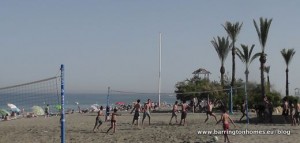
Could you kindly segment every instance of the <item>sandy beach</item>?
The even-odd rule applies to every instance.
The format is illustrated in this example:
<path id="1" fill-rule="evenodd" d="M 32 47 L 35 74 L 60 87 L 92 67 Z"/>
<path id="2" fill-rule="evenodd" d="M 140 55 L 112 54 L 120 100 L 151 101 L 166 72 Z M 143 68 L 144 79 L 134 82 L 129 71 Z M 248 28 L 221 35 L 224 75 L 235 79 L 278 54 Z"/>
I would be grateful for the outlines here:
<path id="1" fill-rule="evenodd" d="M 171 113 L 152 113 L 152 123 L 149 127 L 147 118 L 146 118 L 144 127 L 131 126 L 133 115 L 128 112 L 120 112 L 121 116 L 117 116 L 117 129 L 115 134 L 110 133 L 106 134 L 106 130 L 110 127 L 110 122 L 105 122 L 95 134 L 92 130 L 95 122 L 96 113 L 79 114 L 79 113 L 70 114 L 66 115 L 66 143 L 94 143 L 104 142 L 108 143 L 112 142 L 127 143 L 138 142 L 136 143 L 170 142 L 196 142 L 203 143 L 214 142 L 214 136 L 217 136 L 218 140 L 217 142 L 223 142 L 223 135 L 198 135 L 198 131 L 205 131 L 222 130 L 222 124 L 215 125 L 216 121 L 212 118 L 209 119 L 207 123 L 203 123 L 206 117 L 205 113 L 188 113 L 187 120 L 187 126 L 169 125 Z M 60 125 L 59 116 L 46 118 L 42 117 L 30 118 L 24 118 L 8 121 L 0 121 L 0 127 L 1 143 L 56 143 L 60 142 Z M 293 127 L 289 124 L 251 124 L 247 126 L 243 120 L 242 124 L 238 122 L 235 124 L 239 127 L 235 128 L 231 123 L 230 128 L 233 130 L 237 129 L 241 131 L 246 129 L 251 130 L 269 131 L 281 130 L 290 131 L 290 135 L 279 134 L 269 135 L 229 135 L 231 142 L 244 143 L 260 143 L 265 142 L 295 143 L 300 141 L 300 126 Z M 238 112 L 231 116 L 235 121 L 239 119 L 240 115 Z M 220 118 L 220 113 L 216 113 L 218 118 Z M 101 120 L 105 120 L 103 116 Z M 180 115 L 178 117 L 180 120 Z"/>

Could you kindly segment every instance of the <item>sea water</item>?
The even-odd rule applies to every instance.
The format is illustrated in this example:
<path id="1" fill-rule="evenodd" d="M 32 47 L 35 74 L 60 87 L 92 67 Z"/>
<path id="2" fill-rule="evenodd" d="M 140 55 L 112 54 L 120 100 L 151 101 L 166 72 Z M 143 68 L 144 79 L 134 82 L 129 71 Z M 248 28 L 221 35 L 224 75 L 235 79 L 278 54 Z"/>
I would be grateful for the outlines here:
<path id="1" fill-rule="evenodd" d="M 116 107 L 115 103 L 118 102 L 124 102 L 126 106 L 127 105 L 132 105 L 133 102 L 136 102 L 137 99 L 141 99 L 141 103 L 147 102 L 147 99 L 151 99 L 152 102 L 157 103 L 158 103 L 158 94 L 130 94 L 126 93 L 122 94 L 121 93 L 117 94 L 111 94 L 103 93 L 95 94 L 85 93 L 87 94 L 81 93 L 65 93 L 64 99 L 65 103 L 65 109 L 72 109 L 77 110 L 79 105 L 81 109 L 86 109 L 90 107 L 94 104 L 98 104 L 100 106 L 104 106 L 104 108 L 107 104 L 107 100 L 110 107 Z M 37 99 L 38 98 L 40 97 L 34 95 L 35 99 L 36 100 L 32 100 L 29 95 L 27 99 L 26 96 L 22 96 L 22 99 L 16 98 L 11 97 L 6 100 L 0 100 L 0 109 L 5 109 L 9 111 L 10 110 L 8 106 L 7 107 L 7 103 L 11 103 L 15 104 L 21 111 L 23 108 L 27 111 L 31 109 L 31 107 L 35 105 L 40 106 L 44 109 L 46 107 L 50 100 L 52 101 L 50 105 L 49 105 L 51 109 L 55 109 L 59 102 L 58 100 L 62 100 L 60 95 L 54 95 L 50 97 Z M 174 93 L 174 95 L 166 94 L 161 94 L 161 103 L 166 104 L 172 104 L 176 101 L 176 97 Z M 2 99 L 1 96 L 0 99 Z"/>
<path id="2" fill-rule="evenodd" d="M 127 105 L 132 105 L 133 102 L 136 102 L 137 99 L 141 99 L 141 103 L 147 102 L 147 99 L 151 99 L 151 101 L 155 103 L 158 102 L 158 95 L 152 94 L 146 94 L 148 95 L 140 94 L 131 94 L 133 95 L 127 94 L 79 94 L 66 94 L 65 97 L 65 104 L 67 108 L 76 108 L 77 106 L 76 102 L 78 102 L 80 107 L 83 108 L 87 108 L 91 106 L 93 104 L 97 104 L 100 106 L 106 106 L 108 100 L 109 106 L 110 106 L 114 107 L 116 102 L 123 102 Z M 172 95 L 161 94 L 161 103 L 168 104 L 173 104 L 176 100 L 176 96 Z"/>

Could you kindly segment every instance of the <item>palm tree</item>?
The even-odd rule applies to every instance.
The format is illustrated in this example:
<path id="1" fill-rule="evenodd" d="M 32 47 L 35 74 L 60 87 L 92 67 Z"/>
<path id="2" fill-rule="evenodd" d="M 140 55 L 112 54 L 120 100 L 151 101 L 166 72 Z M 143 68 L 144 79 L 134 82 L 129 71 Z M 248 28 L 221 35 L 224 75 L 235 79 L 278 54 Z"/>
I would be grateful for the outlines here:
<path id="1" fill-rule="evenodd" d="M 225 68 L 224 66 L 225 60 L 227 57 L 231 47 L 231 45 L 229 41 L 228 37 L 222 37 L 222 38 L 218 36 L 217 39 L 215 37 L 211 42 L 215 49 L 217 53 L 221 63 L 220 74 L 221 72 L 221 84 L 223 88 L 224 86 L 224 80 Z"/>
<path id="2" fill-rule="evenodd" d="M 252 52 L 255 45 L 252 45 L 249 51 L 249 47 L 245 45 L 241 44 L 242 49 L 243 51 L 239 50 L 241 49 L 235 49 L 237 50 L 237 54 L 239 58 L 245 65 L 246 70 L 245 71 L 245 75 L 246 79 L 245 88 L 246 104 L 247 121 L 248 125 L 249 124 L 248 111 L 248 97 L 247 90 L 248 80 L 249 70 L 249 66 L 253 60 L 257 58 L 259 55 L 260 54 L 256 54 L 252 56 Z"/>
<path id="3" fill-rule="evenodd" d="M 235 59 L 236 49 L 235 44 L 237 37 L 240 32 L 241 28 L 243 24 L 244 23 L 239 24 L 239 22 L 234 23 L 234 24 L 230 22 L 227 21 L 225 24 L 226 25 L 222 25 L 226 31 L 228 35 L 232 41 L 232 50 L 231 48 L 232 52 L 232 76 L 231 87 L 234 87 L 235 83 Z"/>
<path id="4" fill-rule="evenodd" d="M 265 48 L 268 35 L 269 30 L 272 20 L 273 19 L 269 19 L 269 21 L 266 17 L 264 20 L 261 16 L 260 21 L 260 26 L 259 28 L 255 20 L 253 20 L 254 24 L 255 27 L 258 35 L 259 40 L 262 50 L 262 52 L 260 54 L 260 64 L 261 76 L 261 80 L 262 98 L 266 97 L 265 96 L 265 92 L 264 71 L 264 64 L 266 63 L 266 59 Z"/>
<path id="5" fill-rule="evenodd" d="M 282 55 L 285 61 L 286 65 L 286 96 L 289 96 L 289 88 L 288 83 L 289 85 L 288 78 L 288 74 L 289 70 L 288 68 L 289 64 L 291 61 L 295 53 L 294 49 L 287 49 L 289 50 L 283 49 L 281 52 Z"/>
<path id="6" fill-rule="evenodd" d="M 271 87 L 270 83 L 269 74 L 270 70 L 270 66 L 265 66 L 265 68 L 264 69 L 267 74 L 267 90 L 268 88 L 267 92 L 270 93 L 270 87 L 271 89 L 270 85 Z"/>

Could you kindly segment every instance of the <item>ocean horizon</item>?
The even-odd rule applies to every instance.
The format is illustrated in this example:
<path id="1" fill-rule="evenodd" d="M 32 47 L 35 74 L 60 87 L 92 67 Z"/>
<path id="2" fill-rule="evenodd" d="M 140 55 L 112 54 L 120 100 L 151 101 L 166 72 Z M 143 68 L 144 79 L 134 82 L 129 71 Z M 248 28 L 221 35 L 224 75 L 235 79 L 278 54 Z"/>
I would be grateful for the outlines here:
<path id="1" fill-rule="evenodd" d="M 66 110 L 71 109 L 77 110 L 78 106 L 78 105 L 82 108 L 80 109 L 85 109 L 90 108 L 92 104 L 97 104 L 100 106 L 106 106 L 107 104 L 107 96 L 108 98 L 109 106 L 114 107 L 116 106 L 115 102 L 123 102 L 127 105 L 131 104 L 130 105 L 138 99 L 140 99 L 142 103 L 147 102 L 147 99 L 151 99 L 152 102 L 157 103 L 158 103 L 158 94 L 152 93 L 111 93 L 108 97 L 108 93 L 98 93 L 100 94 L 92 93 L 65 93 L 64 98 L 65 108 Z M 22 96 L 21 99 L 12 97 L 5 100 L 0 101 L 0 109 L 5 109 L 9 111 L 10 109 L 7 105 L 7 103 L 11 103 L 15 105 L 20 109 L 25 109 L 25 111 L 30 111 L 31 109 L 30 108 L 35 105 L 40 106 L 44 109 L 49 103 L 49 105 L 52 110 L 55 109 L 61 99 L 60 93 L 59 95 L 51 95 L 51 98 L 48 94 L 47 98 L 42 98 L 38 99 L 37 95 L 33 101 L 30 95 L 27 99 L 26 97 Z M 174 94 L 163 94 L 162 92 L 161 97 L 161 103 L 169 104 L 173 104 L 176 100 L 176 95 Z"/>
<path id="2" fill-rule="evenodd" d="M 72 108 L 77 107 L 76 102 L 78 102 L 81 108 L 87 108 L 94 104 L 97 104 L 101 106 L 106 106 L 107 104 L 107 96 L 108 98 L 109 105 L 114 107 L 116 102 L 124 102 L 127 106 L 127 104 L 131 104 L 137 100 L 138 99 L 140 99 L 142 103 L 147 101 L 147 99 L 151 99 L 152 102 L 158 102 L 158 94 L 148 93 L 150 94 L 132 94 L 124 93 L 126 94 L 119 93 L 115 94 L 115 93 L 109 95 L 104 93 L 98 94 L 88 94 L 78 93 L 75 93 L 71 94 L 66 94 L 65 97 L 65 102 L 66 108 Z M 161 103 L 171 104 L 175 102 L 176 101 L 176 97 L 173 93 L 172 95 L 168 94 L 161 94 Z"/>

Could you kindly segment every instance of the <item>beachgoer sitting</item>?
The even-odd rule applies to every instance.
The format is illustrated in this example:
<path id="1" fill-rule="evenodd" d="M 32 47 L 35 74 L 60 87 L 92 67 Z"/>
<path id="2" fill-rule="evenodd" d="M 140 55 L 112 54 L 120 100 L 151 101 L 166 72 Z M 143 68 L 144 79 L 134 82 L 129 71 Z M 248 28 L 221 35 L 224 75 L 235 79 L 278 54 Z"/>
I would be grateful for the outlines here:
<path id="1" fill-rule="evenodd" d="M 11 115 L 11 119 L 16 119 L 17 118 L 16 115 L 17 117 L 16 113 L 17 112 L 12 111 Z"/>
<path id="2" fill-rule="evenodd" d="M 26 115 L 27 118 L 37 117 L 33 112 L 27 113 L 27 117 Z"/>
<path id="3" fill-rule="evenodd" d="M 4 118 L 4 121 L 8 121 L 11 120 L 8 114 L 6 114 Z"/>

